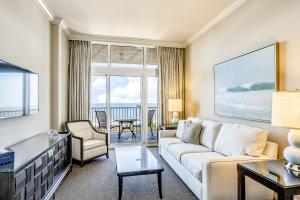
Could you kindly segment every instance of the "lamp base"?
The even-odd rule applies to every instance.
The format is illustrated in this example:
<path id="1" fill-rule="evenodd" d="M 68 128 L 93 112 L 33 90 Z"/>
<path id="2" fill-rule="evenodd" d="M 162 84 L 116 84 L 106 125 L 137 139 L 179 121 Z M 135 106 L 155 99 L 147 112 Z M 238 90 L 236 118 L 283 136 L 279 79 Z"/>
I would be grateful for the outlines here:
<path id="1" fill-rule="evenodd" d="M 172 117 L 171 123 L 173 127 L 176 127 L 178 124 L 178 117 L 177 119 L 178 113 L 177 112 L 173 112 Z"/>
<path id="2" fill-rule="evenodd" d="M 285 165 L 285 168 L 288 173 L 297 177 L 300 177 L 300 165 L 295 165 L 289 162 Z"/>

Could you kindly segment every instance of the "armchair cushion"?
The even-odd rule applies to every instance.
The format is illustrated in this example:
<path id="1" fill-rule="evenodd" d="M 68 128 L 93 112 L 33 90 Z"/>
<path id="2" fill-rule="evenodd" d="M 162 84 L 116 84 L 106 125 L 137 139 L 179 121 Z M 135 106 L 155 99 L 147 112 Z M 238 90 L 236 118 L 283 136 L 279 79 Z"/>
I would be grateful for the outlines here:
<path id="1" fill-rule="evenodd" d="M 93 149 L 97 147 L 106 146 L 105 140 L 92 139 L 90 140 L 85 140 L 83 143 L 83 147 L 84 151 L 91 149 Z"/>
<path id="2" fill-rule="evenodd" d="M 77 137 L 83 138 L 83 140 L 87 140 L 92 139 L 94 138 L 93 134 L 92 129 L 88 121 L 79 121 L 77 122 L 71 122 L 67 124 L 68 128 L 72 134 L 73 135 Z"/>

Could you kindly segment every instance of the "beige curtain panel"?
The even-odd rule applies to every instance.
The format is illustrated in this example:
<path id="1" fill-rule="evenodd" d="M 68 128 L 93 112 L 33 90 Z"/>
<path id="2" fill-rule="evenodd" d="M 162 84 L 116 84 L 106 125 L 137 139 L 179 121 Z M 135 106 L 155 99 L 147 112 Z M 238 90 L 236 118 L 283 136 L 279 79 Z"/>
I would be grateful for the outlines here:
<path id="1" fill-rule="evenodd" d="M 68 114 L 69 121 L 80 120 L 85 120 L 89 119 L 89 111 L 90 103 L 89 99 L 90 87 L 91 62 L 91 43 L 88 41 L 84 41 L 70 40 L 69 43 L 69 110 Z"/>
<path id="2" fill-rule="evenodd" d="M 168 99 L 182 99 L 182 112 L 179 112 L 179 119 L 182 119 L 184 116 L 184 49 L 180 48 L 159 47 L 159 79 L 160 101 L 160 124 L 164 125 L 169 124 L 172 118 L 172 113 L 168 111 Z"/>

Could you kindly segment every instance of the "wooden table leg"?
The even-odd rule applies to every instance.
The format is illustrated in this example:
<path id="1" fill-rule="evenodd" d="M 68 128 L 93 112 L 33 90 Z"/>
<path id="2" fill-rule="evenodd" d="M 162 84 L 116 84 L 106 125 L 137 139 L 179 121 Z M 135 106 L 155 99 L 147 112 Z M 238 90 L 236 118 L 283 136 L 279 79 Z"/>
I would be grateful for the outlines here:
<path id="1" fill-rule="evenodd" d="M 123 177 L 122 176 L 118 176 L 119 185 L 119 189 L 118 198 L 120 200 L 122 199 L 122 195 L 123 181 Z"/>
<path id="2" fill-rule="evenodd" d="M 238 171 L 238 200 L 245 200 L 245 175 L 239 168 Z"/>
<path id="3" fill-rule="evenodd" d="M 278 192 L 278 200 L 293 200 L 293 195 L 288 194 L 283 191 L 284 192 Z"/>
<path id="4" fill-rule="evenodd" d="M 159 196 L 161 200 L 162 198 L 162 185 L 161 180 L 162 182 L 161 178 L 162 180 L 162 173 L 160 172 L 158 172 L 157 176 L 158 174 L 158 184 Z"/>

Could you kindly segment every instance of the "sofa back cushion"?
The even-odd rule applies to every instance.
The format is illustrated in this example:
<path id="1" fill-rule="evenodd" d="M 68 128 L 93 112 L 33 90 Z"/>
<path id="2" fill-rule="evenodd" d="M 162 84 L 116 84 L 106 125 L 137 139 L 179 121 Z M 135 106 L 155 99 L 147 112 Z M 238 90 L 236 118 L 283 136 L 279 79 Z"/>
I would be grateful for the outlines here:
<path id="1" fill-rule="evenodd" d="M 194 123 L 191 121 L 184 121 L 183 135 L 182 136 L 181 140 L 186 143 L 197 144 L 201 143 L 200 142 L 200 135 L 202 126 L 201 123 Z"/>
<path id="2" fill-rule="evenodd" d="M 178 123 L 176 133 L 176 137 L 180 139 L 182 139 L 184 128 L 184 120 L 179 120 Z"/>
<path id="3" fill-rule="evenodd" d="M 200 144 L 201 144 L 211 149 L 215 149 L 214 148 L 215 141 L 219 133 L 222 126 L 222 123 L 208 120 L 204 120 L 202 123 L 202 132 L 200 136 Z"/>
<path id="4" fill-rule="evenodd" d="M 216 140 L 215 145 L 215 151 L 223 154 L 228 156 L 243 155 L 259 156 L 262 155 L 264 149 L 267 141 L 268 132 L 265 130 L 244 125 L 236 124 L 232 124 L 224 123 Z"/>

